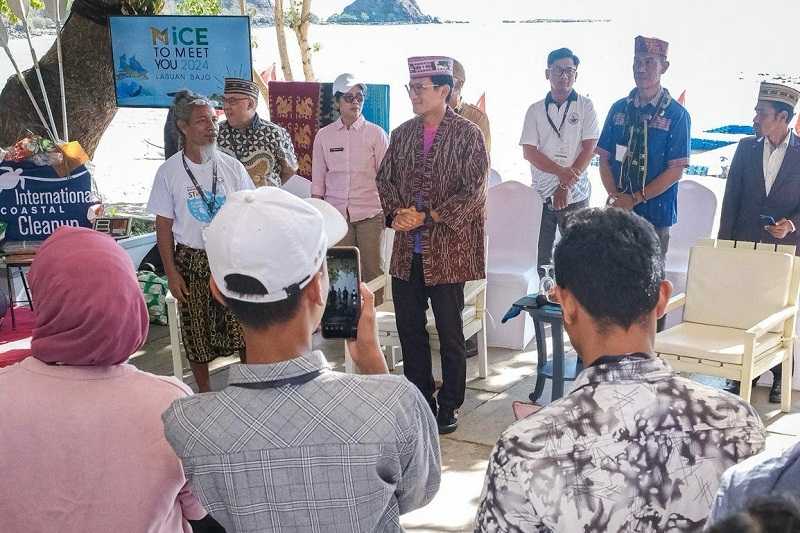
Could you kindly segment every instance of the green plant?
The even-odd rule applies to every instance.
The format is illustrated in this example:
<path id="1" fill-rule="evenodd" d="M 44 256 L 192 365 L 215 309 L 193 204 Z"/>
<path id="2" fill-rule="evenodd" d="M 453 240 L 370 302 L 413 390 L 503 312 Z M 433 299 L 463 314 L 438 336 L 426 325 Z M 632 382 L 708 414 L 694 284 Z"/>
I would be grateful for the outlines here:
<path id="1" fill-rule="evenodd" d="M 220 0 L 181 0 L 176 5 L 177 13 L 185 15 L 218 15 L 222 13 L 222 8 Z"/>
<path id="2" fill-rule="evenodd" d="M 12 24 L 16 24 L 19 20 L 10 9 L 9 4 L 9 0 L 5 0 L 0 0 L 0 16 L 5 16 Z M 44 4 L 42 0 L 22 0 L 29 4 L 32 9 L 36 10 L 40 10 L 44 9 Z M 19 0 L 10 0 L 10 1 L 15 2 Z"/>

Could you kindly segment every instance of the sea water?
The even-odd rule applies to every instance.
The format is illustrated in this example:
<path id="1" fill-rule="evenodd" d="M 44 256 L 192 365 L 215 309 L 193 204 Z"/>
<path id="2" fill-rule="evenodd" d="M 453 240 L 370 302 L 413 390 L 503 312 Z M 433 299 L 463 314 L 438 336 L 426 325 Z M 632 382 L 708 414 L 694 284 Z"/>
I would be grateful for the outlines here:
<path id="1" fill-rule="evenodd" d="M 792 45 L 800 33 L 800 2 L 778 1 L 764 11 L 754 2 L 723 1 L 659 3 L 609 2 L 611 21 L 584 23 L 503 23 L 501 17 L 489 13 L 466 24 L 391 26 L 355 26 L 315 25 L 310 28 L 310 43 L 320 43 L 320 50 L 312 58 L 317 79 L 331 81 L 341 72 L 352 72 L 370 82 L 391 84 L 391 123 L 394 127 L 411 117 L 411 107 L 403 84 L 407 83 L 406 58 L 413 55 L 443 54 L 458 58 L 466 67 L 465 99 L 474 102 L 484 92 L 492 131 L 492 165 L 505 180 L 531 181 L 529 171 L 518 144 L 525 112 L 531 103 L 544 97 L 550 86 L 544 76 L 547 53 L 557 47 L 568 46 L 581 58 L 575 89 L 593 99 L 601 125 L 611 104 L 634 88 L 631 68 L 634 37 L 639 34 L 657 36 L 670 42 L 669 54 L 670 66 L 662 81 L 675 98 L 686 90 L 686 105 L 692 117 L 693 134 L 724 124 L 750 124 L 760 79 L 781 79 L 800 84 L 800 56 Z M 163 124 L 166 110 L 121 109 L 102 139 L 94 158 L 98 186 L 109 203 L 143 204 L 147 199 L 154 174 L 161 161 L 158 146 L 163 145 Z M 274 28 L 253 28 L 254 64 L 259 72 L 278 60 Z M 287 36 L 295 79 L 303 79 L 295 38 L 290 31 Z M 26 42 L 15 39 L 10 46 L 24 69 L 31 65 Z M 34 38 L 40 55 L 54 42 L 52 35 Z M 0 58 L 0 80 L 14 73 L 5 57 Z M 594 4 L 591 15 L 598 18 L 604 12 Z M 533 8 L 529 18 L 537 16 Z"/>

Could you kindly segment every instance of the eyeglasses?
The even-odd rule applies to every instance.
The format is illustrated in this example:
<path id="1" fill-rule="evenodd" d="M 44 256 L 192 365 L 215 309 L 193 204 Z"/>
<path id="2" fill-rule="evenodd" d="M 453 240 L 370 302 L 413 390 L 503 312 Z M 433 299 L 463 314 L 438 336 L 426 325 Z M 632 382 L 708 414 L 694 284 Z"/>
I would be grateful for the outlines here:
<path id="1" fill-rule="evenodd" d="M 412 94 L 417 95 L 421 94 L 425 89 L 430 88 L 434 88 L 442 86 L 438 84 L 411 84 L 405 86 L 406 89 L 410 96 Z"/>
<path id="2" fill-rule="evenodd" d="M 557 77 L 561 77 L 565 75 L 569 78 L 573 77 L 577 74 L 577 69 L 570 67 L 564 68 L 555 66 L 550 68 L 551 73 Z"/>
<path id="3" fill-rule="evenodd" d="M 342 95 L 342 99 L 346 102 L 351 104 L 356 102 L 361 104 L 365 99 L 365 95 L 362 93 L 356 93 L 354 94 L 348 93 Z"/>
<path id="4" fill-rule="evenodd" d="M 232 105 L 236 104 L 240 102 L 246 101 L 250 99 L 249 97 L 222 97 L 223 105 Z"/>

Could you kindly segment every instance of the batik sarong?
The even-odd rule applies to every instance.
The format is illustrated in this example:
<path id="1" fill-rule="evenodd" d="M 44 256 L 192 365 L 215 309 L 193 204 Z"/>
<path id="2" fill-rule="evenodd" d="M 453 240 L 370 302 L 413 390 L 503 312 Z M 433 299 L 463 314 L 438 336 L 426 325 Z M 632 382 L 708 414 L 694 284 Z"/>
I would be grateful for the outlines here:
<path id="1" fill-rule="evenodd" d="M 179 304 L 179 312 L 183 343 L 189 361 L 199 363 L 207 363 L 219 357 L 231 355 L 236 351 L 244 352 L 244 344 L 241 327 L 236 319 L 229 310 L 214 299 L 209 288 L 210 272 L 206 251 L 191 248 L 179 244 L 176 248 L 175 255 L 176 267 L 186 283 L 189 293 L 186 303 Z"/>

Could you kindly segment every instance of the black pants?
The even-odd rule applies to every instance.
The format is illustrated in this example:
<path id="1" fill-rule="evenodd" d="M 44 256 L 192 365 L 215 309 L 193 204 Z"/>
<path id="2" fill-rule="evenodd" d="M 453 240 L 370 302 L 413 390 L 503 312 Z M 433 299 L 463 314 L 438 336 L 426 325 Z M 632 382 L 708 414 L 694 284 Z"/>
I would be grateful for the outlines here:
<path id="1" fill-rule="evenodd" d="M 537 267 L 540 276 L 544 276 L 544 270 L 540 267 L 551 263 L 552 259 L 554 242 L 557 228 L 563 234 L 568 219 L 571 215 L 580 210 L 588 207 L 588 199 L 573 203 L 560 210 L 554 209 L 551 198 L 544 203 L 541 217 L 538 247 Z"/>
<path id="2" fill-rule="evenodd" d="M 425 286 L 421 254 L 414 254 L 409 282 L 392 277 L 392 292 L 396 321 L 403 354 L 403 367 L 406 378 L 417 386 L 427 401 L 431 402 L 435 390 L 429 336 L 426 329 L 428 301 L 430 299 L 439 338 L 443 383 L 437 397 L 440 407 L 458 409 L 463 403 L 465 394 L 466 368 L 465 340 L 463 334 L 462 312 L 464 307 L 464 283 L 445 284 L 430 286 Z"/>

